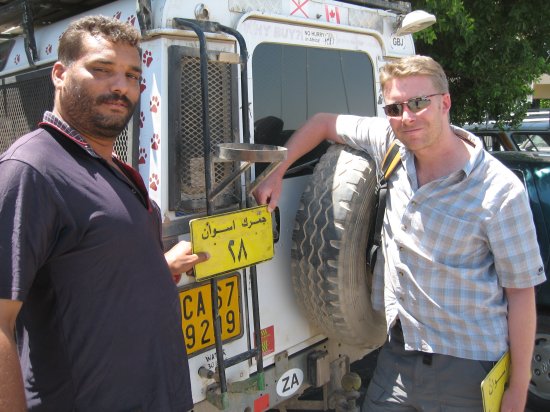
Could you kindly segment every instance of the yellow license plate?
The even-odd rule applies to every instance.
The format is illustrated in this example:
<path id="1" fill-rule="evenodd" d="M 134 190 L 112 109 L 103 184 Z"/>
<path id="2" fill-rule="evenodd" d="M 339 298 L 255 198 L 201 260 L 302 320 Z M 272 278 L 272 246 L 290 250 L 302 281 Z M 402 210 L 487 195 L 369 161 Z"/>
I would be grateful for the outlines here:
<path id="1" fill-rule="evenodd" d="M 197 264 L 194 269 L 197 280 L 224 273 L 249 266 L 272 258 L 274 254 L 272 222 L 271 215 L 267 210 L 267 206 L 260 206 L 239 211 L 190 220 L 190 229 L 193 252 L 208 252 L 210 257 L 207 261 Z"/>
<path id="2" fill-rule="evenodd" d="M 209 282 L 198 286 L 189 288 L 179 292 L 182 315 L 182 326 L 188 355 L 201 351 L 214 345 L 215 339 L 212 312 L 211 284 Z M 221 320 L 221 335 L 224 342 L 242 335 L 241 319 L 240 278 L 237 273 L 228 277 L 217 279 L 218 295 L 218 307 Z"/>

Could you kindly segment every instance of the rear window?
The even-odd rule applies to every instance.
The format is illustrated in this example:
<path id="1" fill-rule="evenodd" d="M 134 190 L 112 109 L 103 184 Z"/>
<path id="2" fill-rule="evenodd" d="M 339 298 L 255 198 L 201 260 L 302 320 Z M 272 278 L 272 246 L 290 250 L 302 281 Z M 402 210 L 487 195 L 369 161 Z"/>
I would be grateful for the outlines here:
<path id="1" fill-rule="evenodd" d="M 375 73 L 373 65 L 368 55 L 364 52 L 267 43 L 262 43 L 255 48 L 252 59 L 254 107 L 254 143 L 277 145 L 282 146 L 294 131 L 313 115 L 320 112 L 351 114 L 366 116 L 376 116 Z M 287 176 L 297 173 L 311 173 L 311 168 L 328 147 L 328 143 L 324 142 L 293 165 L 288 171 Z M 256 174 L 264 169 L 266 165 L 256 164 Z"/>
<path id="2" fill-rule="evenodd" d="M 516 132 L 512 134 L 512 138 L 517 146 L 522 151 L 541 151 L 550 152 L 550 133 L 518 133 Z"/>
<path id="3" fill-rule="evenodd" d="M 480 133 L 475 133 L 482 141 L 485 149 L 492 152 L 499 151 L 506 151 L 507 149 L 498 133 L 488 133 L 478 132 Z"/>

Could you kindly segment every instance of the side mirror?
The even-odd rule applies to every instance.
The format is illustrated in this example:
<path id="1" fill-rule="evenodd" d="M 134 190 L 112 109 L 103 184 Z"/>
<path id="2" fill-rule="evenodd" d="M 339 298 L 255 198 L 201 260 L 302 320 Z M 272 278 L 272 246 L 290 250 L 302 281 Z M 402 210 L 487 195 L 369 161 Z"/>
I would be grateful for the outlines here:
<path id="1" fill-rule="evenodd" d="M 433 15 L 422 10 L 416 10 L 409 13 L 398 20 L 396 27 L 395 36 L 402 36 L 407 34 L 411 34 L 422 30 L 432 25 L 436 22 L 436 17 Z"/>

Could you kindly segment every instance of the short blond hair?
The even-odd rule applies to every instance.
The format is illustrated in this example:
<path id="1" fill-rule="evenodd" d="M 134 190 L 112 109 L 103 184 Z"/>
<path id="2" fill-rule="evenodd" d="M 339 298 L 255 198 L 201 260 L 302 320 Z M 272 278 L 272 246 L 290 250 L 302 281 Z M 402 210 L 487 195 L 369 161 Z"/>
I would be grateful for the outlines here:
<path id="1" fill-rule="evenodd" d="M 380 71 L 380 80 L 383 93 L 386 85 L 390 80 L 397 78 L 402 78 L 412 76 L 426 76 L 430 78 L 438 92 L 445 93 L 449 92 L 448 80 L 444 71 L 440 64 L 430 57 L 418 55 L 403 58 L 391 63 L 386 64 Z"/>

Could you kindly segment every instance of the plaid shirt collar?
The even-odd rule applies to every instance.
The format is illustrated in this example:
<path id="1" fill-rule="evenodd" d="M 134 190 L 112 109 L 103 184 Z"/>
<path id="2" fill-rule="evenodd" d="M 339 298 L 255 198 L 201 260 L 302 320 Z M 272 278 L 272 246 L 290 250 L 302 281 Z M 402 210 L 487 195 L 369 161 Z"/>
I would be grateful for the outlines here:
<path id="1" fill-rule="evenodd" d="M 96 158 L 101 159 L 101 158 L 88 142 L 84 138 L 82 135 L 63 120 L 52 112 L 46 111 L 44 114 L 42 122 L 38 125 L 48 125 L 56 129 L 61 132 L 67 137 L 74 141 L 80 147 L 92 156 Z M 112 157 L 117 158 L 114 152 Z"/>
<path id="2" fill-rule="evenodd" d="M 46 111 L 44 114 L 42 122 L 40 122 L 40 126 L 46 125 L 54 128 L 76 143 L 80 147 L 93 157 L 98 159 L 103 160 L 85 139 L 82 135 L 59 117 L 52 112 Z M 142 201 L 149 211 L 152 211 L 151 203 L 148 194 L 147 189 L 141 177 L 137 171 L 119 159 L 114 151 L 112 154 L 113 159 L 119 167 L 124 173 L 131 183 L 137 190 Z"/>

